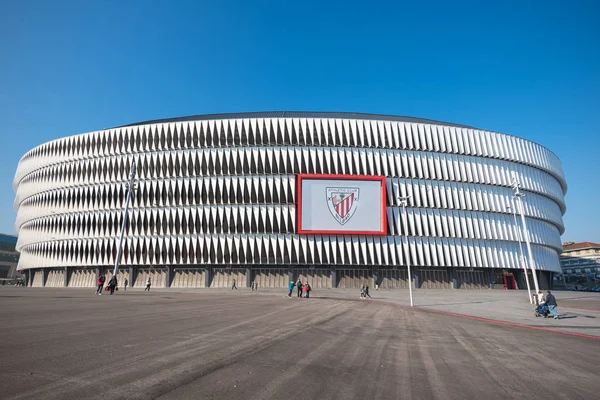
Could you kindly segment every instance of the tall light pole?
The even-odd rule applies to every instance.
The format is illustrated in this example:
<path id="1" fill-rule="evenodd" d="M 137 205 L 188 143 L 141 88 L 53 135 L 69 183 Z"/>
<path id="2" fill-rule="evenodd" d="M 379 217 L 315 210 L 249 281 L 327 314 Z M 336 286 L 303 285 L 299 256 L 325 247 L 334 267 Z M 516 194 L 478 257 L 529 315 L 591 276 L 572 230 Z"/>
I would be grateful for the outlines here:
<path id="1" fill-rule="evenodd" d="M 127 191 L 126 202 L 122 217 L 122 224 L 119 243 L 117 256 L 115 262 L 113 273 L 113 277 L 117 275 L 120 261 L 122 255 L 124 234 L 126 228 L 128 213 L 131 196 L 132 191 L 136 189 L 135 175 L 136 173 L 136 160 L 134 159 L 131 166 L 129 179 L 125 186 Z"/>
<path id="2" fill-rule="evenodd" d="M 517 239 L 519 244 L 520 254 L 520 258 L 523 269 L 525 276 L 527 287 L 528 298 L 531 304 L 533 303 L 533 299 L 531 295 L 531 290 L 527 271 L 526 260 L 523 253 L 521 231 L 517 221 L 516 213 L 516 209 L 514 203 L 514 197 L 511 201 L 512 206 L 507 207 L 509 211 L 512 209 L 514 220 L 515 227 L 517 234 Z"/>
<path id="3" fill-rule="evenodd" d="M 524 234 L 525 239 L 527 247 L 529 259 L 529 265 L 531 269 L 534 282 L 536 296 L 539 292 L 539 288 L 535 264 L 531 247 L 530 236 L 527 227 L 522 204 L 522 199 L 525 195 L 519 191 L 519 184 L 514 176 L 512 182 L 512 187 L 515 192 L 516 203 L 518 204 L 522 222 Z"/>
<path id="4" fill-rule="evenodd" d="M 406 207 L 408 204 L 408 200 L 411 196 L 404 196 L 402 197 L 398 197 L 399 204 L 402 206 L 402 216 L 404 232 L 404 235 L 406 239 L 407 247 L 407 269 L 409 285 L 410 307 L 414 306 L 413 300 L 412 285 L 412 279 L 410 257 L 410 246 L 408 236 L 408 231 L 407 216 Z"/>

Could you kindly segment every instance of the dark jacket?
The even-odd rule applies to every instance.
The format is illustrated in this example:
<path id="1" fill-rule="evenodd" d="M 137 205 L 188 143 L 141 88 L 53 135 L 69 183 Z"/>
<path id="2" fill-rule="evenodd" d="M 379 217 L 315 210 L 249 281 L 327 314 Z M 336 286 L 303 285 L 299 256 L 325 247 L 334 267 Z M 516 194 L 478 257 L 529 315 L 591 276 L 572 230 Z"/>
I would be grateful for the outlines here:
<path id="1" fill-rule="evenodd" d="M 117 286 L 117 280 L 115 276 L 114 276 L 110 279 L 109 284 L 109 286 Z"/>
<path id="2" fill-rule="evenodd" d="M 546 305 L 551 306 L 557 306 L 557 303 L 555 298 L 552 294 L 548 294 L 546 297 Z"/>

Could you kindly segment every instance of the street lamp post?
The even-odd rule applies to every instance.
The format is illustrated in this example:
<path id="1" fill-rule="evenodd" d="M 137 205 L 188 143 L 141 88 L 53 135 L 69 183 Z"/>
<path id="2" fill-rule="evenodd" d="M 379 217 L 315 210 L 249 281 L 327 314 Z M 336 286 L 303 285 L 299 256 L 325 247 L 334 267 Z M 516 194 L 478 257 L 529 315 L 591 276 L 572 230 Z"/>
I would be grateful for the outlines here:
<path id="1" fill-rule="evenodd" d="M 414 306 L 413 298 L 412 285 L 412 278 L 410 256 L 410 247 L 408 235 L 408 230 L 406 206 L 408 205 L 408 199 L 411 197 L 409 196 L 398 197 L 399 203 L 403 208 L 402 217 L 403 221 L 404 235 L 406 239 L 407 247 L 407 253 L 406 257 L 407 261 L 407 270 L 409 282 L 409 286 L 410 306 Z"/>
<path id="2" fill-rule="evenodd" d="M 520 254 L 520 258 L 523 269 L 525 276 L 527 287 L 528 298 L 531 304 L 533 303 L 533 299 L 531 295 L 531 291 L 530 284 L 528 277 L 526 262 L 523 252 L 521 231 L 518 224 L 516 214 L 516 209 L 514 203 L 514 199 L 511 199 L 512 206 L 508 206 L 507 208 L 512 211 L 514 219 L 515 228 L 517 233 L 517 239 L 519 244 Z"/>
<path id="3" fill-rule="evenodd" d="M 512 187 L 515 192 L 516 203 L 518 204 L 522 222 L 524 234 L 525 239 L 527 247 L 529 260 L 529 265 L 531 269 L 534 282 L 536 296 L 539 292 L 539 287 L 537 277 L 536 269 L 532 251 L 529 233 L 527 227 L 522 204 L 522 199 L 525 195 L 519 191 L 519 185 L 515 177 L 513 176 Z"/>
<path id="4" fill-rule="evenodd" d="M 131 200 L 131 195 L 132 191 L 136 189 L 135 184 L 136 165 L 136 161 L 133 159 L 130 171 L 130 176 L 128 181 L 126 184 L 126 188 L 127 192 L 125 208 L 124 209 L 122 219 L 122 224 L 119 243 L 117 255 L 113 272 L 113 276 L 116 276 L 118 271 L 120 260 L 122 255 L 124 234 L 125 232 L 127 221 L 129 205 Z"/>

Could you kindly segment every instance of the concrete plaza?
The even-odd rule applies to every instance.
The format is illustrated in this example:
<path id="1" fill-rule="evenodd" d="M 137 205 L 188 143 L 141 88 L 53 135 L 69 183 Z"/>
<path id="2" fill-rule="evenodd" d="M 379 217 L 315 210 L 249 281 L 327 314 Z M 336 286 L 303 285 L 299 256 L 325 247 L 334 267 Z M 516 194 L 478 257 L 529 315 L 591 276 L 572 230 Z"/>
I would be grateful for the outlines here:
<path id="1" fill-rule="evenodd" d="M 408 290 L 372 290 L 373 301 L 358 300 L 358 290 L 314 290 L 312 299 L 287 298 L 282 290 L 236 291 L 219 289 L 187 290 L 118 291 L 114 296 L 93 294 L 94 289 L 41 289 L 4 287 L 0 289 L 0 397 L 8 399 L 82 399 L 86 398 L 139 399 L 161 398 L 166 399 L 345 399 L 364 398 L 387 399 L 496 399 L 533 397 L 549 399 L 594 398 L 600 389 L 597 373 L 600 350 L 600 295 L 587 293 L 555 292 L 563 320 L 535 318 L 523 291 L 454 291 L 416 290 L 414 310 L 408 307 Z"/>

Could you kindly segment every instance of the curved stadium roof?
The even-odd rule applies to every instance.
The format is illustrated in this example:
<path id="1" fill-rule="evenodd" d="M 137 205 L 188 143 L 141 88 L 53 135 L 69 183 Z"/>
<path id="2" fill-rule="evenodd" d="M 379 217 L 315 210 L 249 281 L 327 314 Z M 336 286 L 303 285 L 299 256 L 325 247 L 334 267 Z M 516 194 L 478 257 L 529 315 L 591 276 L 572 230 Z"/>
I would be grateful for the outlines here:
<path id="1" fill-rule="evenodd" d="M 119 126 L 117 128 L 149 124 L 183 122 L 222 119 L 266 118 L 335 118 L 370 120 L 393 121 L 415 123 L 421 123 L 441 125 L 464 128 L 477 129 L 470 126 L 426 119 L 412 117 L 362 113 L 344 112 L 326 112 L 282 111 L 274 111 L 270 112 L 253 112 L 231 113 L 205 114 L 172 118 L 152 120 L 135 123 Z"/>

